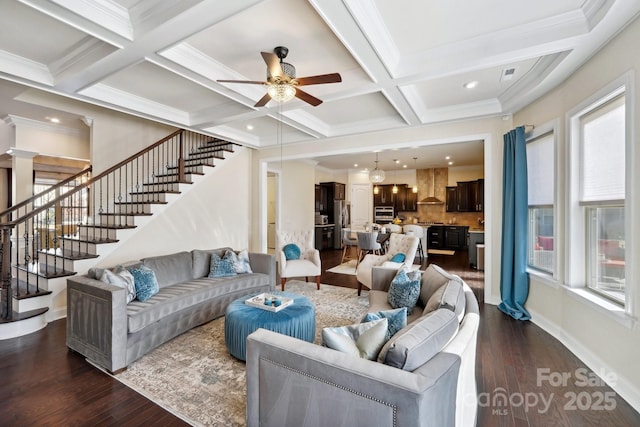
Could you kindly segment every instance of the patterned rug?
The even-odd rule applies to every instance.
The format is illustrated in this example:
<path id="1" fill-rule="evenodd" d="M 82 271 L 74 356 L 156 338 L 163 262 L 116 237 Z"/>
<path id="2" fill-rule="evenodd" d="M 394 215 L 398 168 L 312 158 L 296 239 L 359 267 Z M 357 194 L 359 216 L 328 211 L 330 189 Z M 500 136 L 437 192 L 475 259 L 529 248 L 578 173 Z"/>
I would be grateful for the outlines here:
<path id="1" fill-rule="evenodd" d="M 327 270 L 327 272 L 337 273 L 339 274 L 356 275 L 356 268 L 357 260 L 350 260 L 346 262 L 345 262 Z"/>
<path id="2" fill-rule="evenodd" d="M 115 378 L 192 425 L 201 426 L 244 426 L 246 405 L 245 363 L 230 356 L 227 351 L 224 339 L 224 318 L 220 318 L 189 331 L 160 346 L 129 366 L 127 370 L 119 374 Z M 316 306 L 316 343 L 321 343 L 321 331 L 323 327 L 348 325 L 359 321 L 368 308 L 368 292 L 364 291 L 359 298 L 354 289 L 322 284 L 319 292 L 314 284 L 291 280 L 286 283 L 286 291 L 307 296 Z"/>

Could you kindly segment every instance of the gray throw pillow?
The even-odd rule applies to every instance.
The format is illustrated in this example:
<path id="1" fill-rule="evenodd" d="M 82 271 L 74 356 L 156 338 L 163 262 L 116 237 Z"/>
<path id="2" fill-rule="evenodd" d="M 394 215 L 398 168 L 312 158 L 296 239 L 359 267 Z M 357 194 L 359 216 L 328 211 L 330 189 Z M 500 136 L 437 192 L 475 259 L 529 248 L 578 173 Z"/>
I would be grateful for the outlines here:
<path id="1" fill-rule="evenodd" d="M 437 290 L 436 290 L 428 301 L 424 309 L 423 314 L 427 314 L 440 308 L 445 308 L 454 311 L 457 317 L 459 322 L 461 322 L 465 314 L 466 302 L 464 291 L 464 286 L 461 280 L 455 277 Z"/>
<path id="2" fill-rule="evenodd" d="M 422 282 L 419 300 L 422 307 L 426 306 L 429 299 L 435 291 L 452 279 L 456 277 L 435 264 L 430 264 L 428 268 L 424 272 L 422 276 Z"/>
<path id="3" fill-rule="evenodd" d="M 114 285 L 126 289 L 127 293 L 127 298 L 126 300 L 127 304 L 136 298 L 136 291 L 134 278 L 132 274 L 122 266 L 118 265 L 113 270 L 106 269 L 102 269 L 102 273 L 99 280 L 105 283 Z"/>
<path id="4" fill-rule="evenodd" d="M 379 354 L 378 361 L 394 367 L 408 371 L 413 371 L 428 361 L 443 349 L 455 335 L 458 331 L 459 323 L 454 312 L 447 309 L 440 309 L 418 319 L 399 332 L 387 342 Z"/>
<path id="5" fill-rule="evenodd" d="M 385 317 L 379 320 L 340 327 L 334 327 L 324 328 L 322 332 L 323 345 L 332 349 L 370 360 L 375 360 L 380 350 L 386 342 L 386 337 L 388 326 L 388 322 Z"/>

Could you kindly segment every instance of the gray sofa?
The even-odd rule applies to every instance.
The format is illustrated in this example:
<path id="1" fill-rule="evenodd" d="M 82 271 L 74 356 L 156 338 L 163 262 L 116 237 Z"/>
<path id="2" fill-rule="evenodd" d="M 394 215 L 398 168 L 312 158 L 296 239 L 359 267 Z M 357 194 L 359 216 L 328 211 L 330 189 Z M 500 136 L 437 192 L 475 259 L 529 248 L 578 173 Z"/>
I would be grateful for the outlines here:
<path id="1" fill-rule="evenodd" d="M 252 272 L 228 277 L 209 278 L 211 253 L 217 253 L 221 258 L 229 247 L 209 250 L 195 250 L 148 258 L 126 264 L 129 268 L 141 264 L 153 269 L 160 288 L 158 293 L 144 302 L 134 300 L 127 304 L 125 289 L 96 279 L 94 274 L 74 276 L 67 280 L 67 346 L 88 358 L 91 362 L 112 372 L 124 368 L 155 347 L 192 328 L 224 315 L 226 308 L 233 300 L 252 293 L 266 292 L 275 290 L 275 259 L 272 255 L 257 253 L 248 253 Z"/>
<path id="2" fill-rule="evenodd" d="M 477 300 L 466 283 L 459 278 L 431 265 L 422 277 L 419 305 L 407 326 L 395 334 L 382 350 L 388 346 L 384 362 L 368 360 L 262 329 L 250 335 L 247 342 L 247 426 L 290 426 L 355 425 L 378 426 L 475 426 L 477 411 L 477 398 L 475 374 L 477 332 L 479 324 L 479 310 Z M 372 268 L 372 286 L 369 296 L 371 312 L 389 308 L 386 295 L 396 270 L 378 267 Z M 388 365 L 392 347 L 396 355 L 406 353 L 406 364 L 403 369 Z M 423 313 L 424 306 L 439 289 L 441 290 L 434 299 L 440 301 L 432 312 Z M 448 336 L 438 334 L 444 324 L 442 318 L 455 324 Z M 459 281 L 457 287 L 447 285 L 451 281 Z M 415 366 L 420 357 L 427 361 Z"/>

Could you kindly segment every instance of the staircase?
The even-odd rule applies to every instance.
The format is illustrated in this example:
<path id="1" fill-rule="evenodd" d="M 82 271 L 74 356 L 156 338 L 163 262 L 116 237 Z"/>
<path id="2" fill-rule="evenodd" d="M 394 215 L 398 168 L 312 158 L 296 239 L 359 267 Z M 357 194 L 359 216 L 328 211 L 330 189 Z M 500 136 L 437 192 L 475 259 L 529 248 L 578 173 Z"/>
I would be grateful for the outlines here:
<path id="1" fill-rule="evenodd" d="M 0 213 L 0 291 L 0 340 L 23 335 L 45 327 L 48 319 L 64 317 L 66 313 L 46 313 L 54 306 L 67 306 L 52 300 L 66 297 L 66 277 L 86 271 L 97 263 L 99 256 L 111 252 L 122 238 L 154 214 L 157 205 L 165 205 L 187 185 L 192 184 L 195 175 L 204 175 L 229 153 L 233 153 L 236 144 L 184 130 L 179 130 L 94 177 L 89 168 L 49 189 Z"/>

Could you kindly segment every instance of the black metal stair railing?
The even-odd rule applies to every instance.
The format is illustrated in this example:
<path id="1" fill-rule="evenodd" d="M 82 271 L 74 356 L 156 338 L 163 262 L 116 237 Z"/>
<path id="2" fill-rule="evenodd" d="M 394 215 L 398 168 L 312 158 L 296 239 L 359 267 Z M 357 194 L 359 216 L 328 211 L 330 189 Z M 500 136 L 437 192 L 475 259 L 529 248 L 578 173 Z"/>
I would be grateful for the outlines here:
<path id="1" fill-rule="evenodd" d="M 209 136 L 183 130 L 179 130 L 113 166 L 91 178 L 88 174 L 57 188 L 56 192 L 41 196 L 38 200 L 30 199 L 0 214 L 0 253 L 2 305 L 1 318 L 6 319 L 12 316 L 12 295 L 17 297 L 40 292 L 42 280 L 74 274 L 73 261 L 95 257 L 95 244 L 117 242 L 116 230 L 136 227 L 133 217 L 151 215 L 151 205 L 165 203 L 164 194 L 178 191 L 178 184 L 190 182 L 190 176 L 201 165 L 214 166 L 213 158 L 222 158 L 220 151 L 232 151 L 232 143 L 217 140 Z"/>

